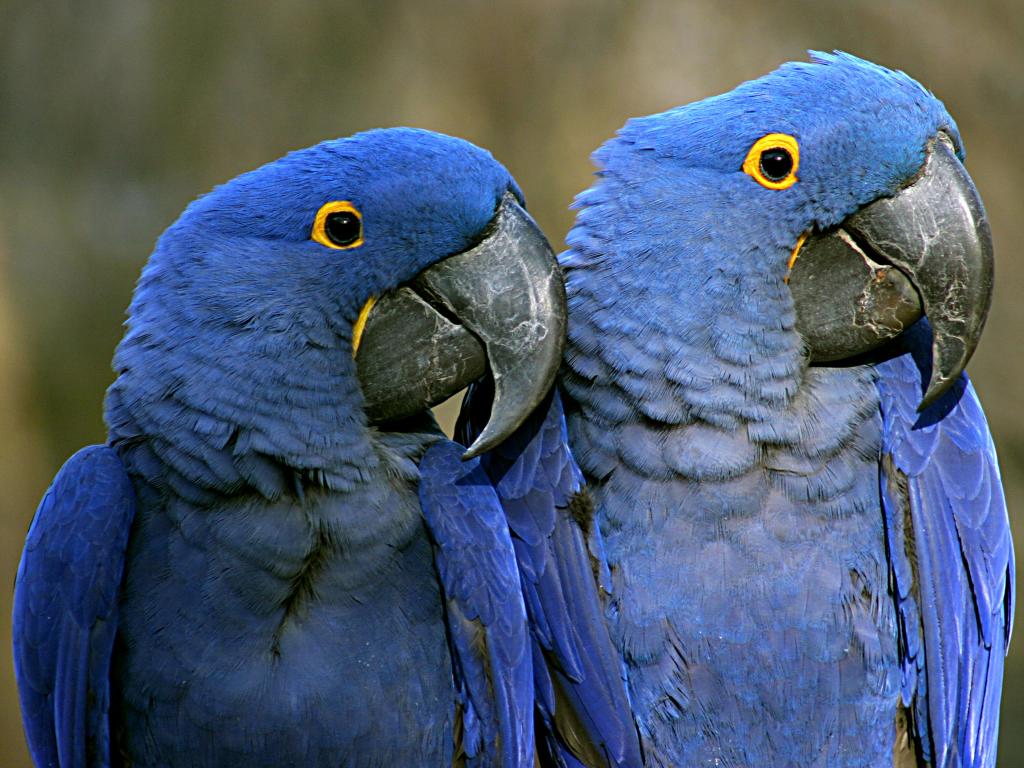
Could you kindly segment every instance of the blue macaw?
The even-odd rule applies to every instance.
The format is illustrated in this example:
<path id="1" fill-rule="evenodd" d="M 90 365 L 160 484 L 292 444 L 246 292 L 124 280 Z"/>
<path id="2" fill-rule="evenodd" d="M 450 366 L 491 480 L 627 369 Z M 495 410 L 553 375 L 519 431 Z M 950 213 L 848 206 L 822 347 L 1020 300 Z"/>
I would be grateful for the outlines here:
<path id="1" fill-rule="evenodd" d="M 532 650 L 514 549 L 499 498 L 475 456 L 513 433 L 555 380 L 564 342 L 565 296 L 555 256 L 527 213 L 515 181 L 488 153 L 464 141 L 419 130 L 391 128 L 322 143 L 240 176 L 193 203 L 159 240 L 136 288 L 105 408 L 109 442 L 78 451 L 60 470 L 32 522 L 17 577 L 14 614 L 14 659 L 29 747 L 38 766 L 306 766 L 459 765 L 534 766 Z M 426 408 L 487 373 L 495 388 L 493 410 L 470 452 L 444 438 Z"/>
<path id="2" fill-rule="evenodd" d="M 599 180 L 576 199 L 579 212 L 562 258 L 569 302 L 569 337 L 561 382 L 571 448 L 583 472 L 594 511 L 580 529 L 595 528 L 590 555 L 646 766 L 994 766 L 1001 681 L 1012 616 L 1013 552 L 995 452 L 977 396 L 963 372 L 987 314 L 992 281 L 992 247 L 984 209 L 963 164 L 963 146 L 956 125 L 939 100 L 907 76 L 840 53 L 813 55 L 717 97 L 630 122 L 595 154 Z"/>

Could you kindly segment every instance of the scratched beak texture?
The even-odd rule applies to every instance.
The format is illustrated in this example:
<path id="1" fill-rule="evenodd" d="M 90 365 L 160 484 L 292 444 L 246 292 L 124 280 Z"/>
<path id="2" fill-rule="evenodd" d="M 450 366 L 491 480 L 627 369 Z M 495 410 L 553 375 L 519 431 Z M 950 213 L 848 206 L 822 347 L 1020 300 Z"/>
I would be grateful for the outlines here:
<path id="1" fill-rule="evenodd" d="M 929 406 L 949 388 L 964 369 L 978 343 L 989 310 L 993 281 L 993 251 L 990 229 L 980 196 L 944 133 L 930 144 L 925 164 L 913 182 L 891 197 L 878 199 L 856 212 L 835 229 L 812 234 L 801 249 L 789 279 L 797 313 L 797 327 L 810 349 L 812 362 L 832 362 L 861 355 L 892 339 L 923 315 L 928 317 L 933 331 L 933 370 L 919 409 Z"/>
<path id="2" fill-rule="evenodd" d="M 516 430 L 547 394 L 558 371 L 566 336 L 567 309 L 564 285 L 553 251 L 539 228 L 511 194 L 506 194 L 483 240 L 472 249 L 432 265 L 407 285 L 381 297 L 370 312 L 356 359 L 366 410 L 371 423 L 386 423 L 409 417 L 445 400 L 489 372 L 496 391 L 488 424 L 463 457 L 468 459 L 494 447 Z"/>

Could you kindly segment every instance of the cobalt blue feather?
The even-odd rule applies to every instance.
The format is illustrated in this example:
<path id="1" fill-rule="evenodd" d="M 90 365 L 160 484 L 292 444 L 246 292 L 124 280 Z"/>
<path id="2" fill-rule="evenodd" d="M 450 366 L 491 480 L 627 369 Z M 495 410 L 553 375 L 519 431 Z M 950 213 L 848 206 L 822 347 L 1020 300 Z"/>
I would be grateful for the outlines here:
<path id="1" fill-rule="evenodd" d="M 118 619 L 118 592 L 123 573 L 124 555 L 136 502 L 130 480 L 116 452 L 105 446 L 90 446 L 73 455 L 58 473 L 38 509 L 27 538 L 16 581 L 13 632 L 15 671 L 21 693 L 22 712 L 33 759 L 38 766 L 97 766 L 110 764 L 111 744 L 108 717 L 111 698 L 110 661 Z"/>
<path id="2" fill-rule="evenodd" d="M 844 54 L 814 54 L 810 63 L 792 63 L 728 93 L 660 114 L 631 120 L 595 154 L 597 181 L 577 198 L 578 216 L 562 257 L 570 310 L 568 343 L 561 382 L 570 445 L 592 495 L 603 560 L 597 575 L 607 624 L 623 673 L 646 765 L 875 767 L 930 756 L 942 766 L 993 766 L 1002 659 L 1009 625 L 1012 554 L 996 466 L 984 418 L 970 389 L 935 426 L 914 428 L 924 378 L 905 356 L 883 364 L 809 365 L 786 279 L 794 244 L 804 231 L 829 229 L 871 201 L 896 193 L 921 168 L 929 142 L 942 130 L 963 154 L 955 123 L 938 100 L 909 77 Z M 786 190 L 764 188 L 741 169 L 755 141 L 774 131 L 797 137 L 801 149 L 797 182 Z"/>
<path id="3" fill-rule="evenodd" d="M 465 752 L 473 765 L 532 766 L 530 665 L 522 598 L 509 590 L 514 572 L 507 531 L 491 491 L 473 487 L 480 470 L 455 472 L 442 449 L 431 459 L 425 523 L 420 497 L 420 459 L 443 435 L 428 415 L 382 429 L 368 425 L 353 358 L 353 324 L 366 301 L 406 282 L 428 266 L 475 244 L 515 182 L 489 154 L 463 141 L 410 128 L 370 132 L 301 150 L 225 184 L 191 204 L 160 239 L 138 283 L 105 405 L 110 447 L 90 448 L 69 460 L 41 505 L 28 540 L 15 594 L 15 651 L 30 748 L 38 764 L 74 768 L 129 763 L 136 768 L 185 765 L 312 766 L 448 765 Z M 319 206 L 340 199 L 361 209 L 366 244 L 351 252 L 328 249 L 309 236 Z"/>
<path id="4" fill-rule="evenodd" d="M 478 460 L 461 462 L 464 447 L 441 440 L 429 449 L 421 461 L 420 497 L 424 516 L 436 548 L 435 557 L 447 606 L 446 617 L 450 635 L 465 732 L 461 745 L 471 765 L 532 765 L 534 750 L 533 725 L 533 669 L 526 617 L 512 542 L 499 500 Z"/>
<path id="5" fill-rule="evenodd" d="M 610 589 L 600 532 L 593 524 L 591 503 L 583 490 L 581 473 L 568 449 L 566 429 L 560 397 L 555 391 L 508 440 L 481 458 L 481 465 L 494 485 L 510 528 L 535 644 L 538 706 L 542 727 L 539 748 L 554 765 L 578 765 L 572 752 L 587 757 L 586 764 L 624 766 L 640 764 L 639 744 L 629 714 L 620 665 L 614 654 L 604 623 L 598 589 Z M 460 440 L 469 445 L 485 422 L 490 411 L 491 392 L 488 383 L 472 386 L 463 404 L 457 431 Z"/>
<path id="6" fill-rule="evenodd" d="M 995 450 L 977 397 L 966 375 L 947 395 L 920 415 L 916 410 L 924 382 L 930 374 L 931 337 L 924 324 L 905 336 L 906 353 L 878 365 L 884 438 L 881 482 L 891 564 L 899 612 L 904 701 L 914 703 L 919 739 L 929 762 L 936 765 L 994 766 L 1003 665 L 1012 623 L 1014 557 Z"/>

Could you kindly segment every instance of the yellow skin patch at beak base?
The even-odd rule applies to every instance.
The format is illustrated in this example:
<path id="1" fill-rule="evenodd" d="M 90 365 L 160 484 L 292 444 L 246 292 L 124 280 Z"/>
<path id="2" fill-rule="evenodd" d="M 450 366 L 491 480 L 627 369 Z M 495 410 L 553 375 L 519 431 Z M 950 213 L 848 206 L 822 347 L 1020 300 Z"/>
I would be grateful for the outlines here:
<path id="1" fill-rule="evenodd" d="M 376 302 L 376 297 L 371 297 L 365 303 L 360 311 L 356 321 L 353 326 L 352 339 L 352 356 L 355 358 L 359 348 L 368 317 Z"/>
<path id="2" fill-rule="evenodd" d="M 800 235 L 791 253 L 788 263 L 788 272 L 783 281 L 788 284 L 790 278 L 790 274 L 795 263 L 799 255 L 801 249 L 808 237 L 810 231 L 806 231 Z"/>

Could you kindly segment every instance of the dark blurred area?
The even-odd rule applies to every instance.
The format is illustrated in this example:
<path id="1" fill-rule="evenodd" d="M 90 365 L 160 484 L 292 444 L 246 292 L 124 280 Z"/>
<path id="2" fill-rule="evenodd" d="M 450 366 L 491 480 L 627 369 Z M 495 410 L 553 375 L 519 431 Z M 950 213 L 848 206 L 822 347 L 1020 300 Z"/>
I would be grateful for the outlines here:
<path id="1" fill-rule="evenodd" d="M 61 463 L 79 447 L 105 439 L 100 401 L 112 376 L 109 363 L 134 282 L 155 240 L 191 199 L 214 185 L 299 147 L 373 127 L 409 124 L 458 135 L 489 148 L 518 177 L 535 216 L 558 251 L 573 219 L 568 204 L 591 181 L 589 154 L 630 116 L 651 113 L 727 90 L 813 49 L 839 48 L 912 74 L 942 98 L 960 125 L 968 150 L 968 166 L 987 205 L 996 244 L 998 284 L 986 334 L 970 368 L 998 445 L 1012 514 L 1024 497 L 1024 362 L 1017 346 L 1024 331 L 1024 264 L 1016 255 L 1024 234 L 1024 16 L 1019 0 L 847 2 L 720 0 L 694 2 L 599 0 L 352 2 L 250 0 L 246 3 L 123 0 L 0 2 L 0 427 L 7 436 L 0 444 L 0 566 L 7 586 L 0 590 L 1 644 L 9 648 L 10 591 L 24 534 L 42 492 Z M 1024 639 L 1018 638 L 1010 655 L 1004 692 L 1000 766 L 1024 766 Z M 27 766 L 8 650 L 0 666 L 0 765 Z M 1024 549 L 1024 523 L 1016 519 L 1017 541 Z"/>

